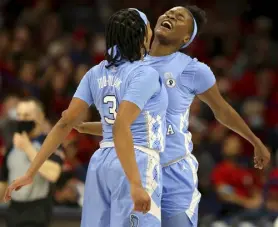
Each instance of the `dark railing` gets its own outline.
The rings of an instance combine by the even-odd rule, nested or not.
[[[54,207],[53,214],[52,223],[50,227],[80,227],[81,211],[82,210],[77,208],[59,207]],[[7,208],[7,205],[5,204],[0,204],[0,227],[5,227],[5,216]]]

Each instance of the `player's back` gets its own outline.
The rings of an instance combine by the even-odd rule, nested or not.
[[[80,82],[74,97],[82,100],[89,105],[95,104],[101,116],[103,131],[103,140],[100,145],[101,148],[95,152],[90,161],[87,175],[85,191],[87,196],[84,200],[86,202],[84,208],[90,214],[82,218],[82,223],[93,223],[96,219],[100,220],[99,226],[109,226],[110,219],[120,226],[127,226],[130,224],[131,217],[134,204],[131,199],[130,193],[130,184],[123,169],[113,142],[113,125],[116,120],[118,108],[122,102],[127,101],[134,104],[140,109],[140,113],[131,126],[132,133],[137,166],[140,173],[142,186],[149,194],[152,199],[152,203],[151,210],[141,218],[142,214],[135,214],[140,217],[140,223],[144,226],[161,226],[160,220],[161,210],[160,210],[162,190],[162,183],[159,152],[164,151],[166,130],[166,112],[168,104],[168,97],[167,92],[159,76],[158,72],[149,66],[145,66],[142,61],[130,63],[126,62],[116,67],[112,67],[106,68],[107,61],[103,61],[98,65],[89,70]],[[98,204],[99,208],[92,214],[89,207]],[[89,195],[91,190],[95,192],[94,196]],[[123,142],[127,139],[123,137]]]
[[[164,81],[168,94],[169,103],[167,111],[167,118],[166,116],[167,124],[166,149],[161,156],[161,163],[166,164],[183,157],[187,154],[191,153],[193,146],[191,139],[191,134],[188,129],[190,107],[196,95],[201,93],[211,86],[212,86],[215,81],[213,74],[211,75],[206,75],[211,72],[207,66],[199,61],[179,52],[166,56],[157,57],[149,56],[145,57],[145,63],[158,71],[162,80]]]
[[[103,139],[102,143],[109,143],[113,142],[113,125],[115,121],[119,104],[124,100],[128,101],[139,100],[145,91],[135,91],[139,88],[133,88],[138,80],[142,80],[142,77],[146,77],[149,81],[150,86],[160,84],[160,88],[146,103],[138,104],[141,112],[137,119],[132,124],[131,128],[134,144],[159,151],[163,151],[164,149],[166,126],[165,121],[168,98],[166,90],[162,82],[158,83],[160,81],[158,72],[148,66],[142,65],[143,61],[132,62],[134,63],[126,62],[116,67],[105,68],[107,61],[103,61],[98,65],[94,67],[89,71],[90,77],[90,83],[93,100],[100,114],[103,127]]]

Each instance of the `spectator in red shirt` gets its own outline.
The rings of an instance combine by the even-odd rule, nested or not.
[[[249,170],[241,166],[236,162],[237,158],[240,154],[242,148],[240,139],[234,135],[230,135],[224,141],[223,146],[224,160],[215,167],[212,173],[212,180],[216,190],[216,192],[220,200],[223,204],[222,214],[227,215],[225,214],[237,213],[245,209],[255,209],[259,208],[262,204],[262,194],[260,190],[257,186],[255,181],[254,176]]]
[[[268,179],[266,196],[265,199],[265,206],[267,211],[272,213],[276,213],[276,216],[278,216],[278,168],[276,168],[271,171]]]
[[[238,99],[244,99],[248,97],[259,97],[264,100],[268,98],[273,90],[275,83],[275,73],[269,68],[262,68],[258,70],[257,69],[255,73],[254,70],[250,70],[245,72],[240,80],[236,81],[232,89],[233,96]]]

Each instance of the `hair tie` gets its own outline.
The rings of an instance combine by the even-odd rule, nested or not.
[[[134,10],[138,12],[142,20],[144,21],[145,25],[149,24],[148,23],[148,20],[146,14],[145,14],[137,9],[135,8],[129,8],[130,10]]]
[[[193,32],[189,41],[180,48],[183,49],[187,47],[192,43],[196,36],[198,31],[198,27],[195,19],[193,16],[192,14],[193,23],[194,29],[193,27]]]

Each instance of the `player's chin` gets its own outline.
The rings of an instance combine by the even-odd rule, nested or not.
[[[170,38],[171,31],[164,28],[159,27],[159,29],[158,27],[155,31],[155,36],[159,38],[159,39],[166,40],[169,38]]]
[[[157,26],[155,29],[155,32],[158,33],[168,34],[172,33],[174,29],[172,27],[171,29],[160,25],[161,26]]]

